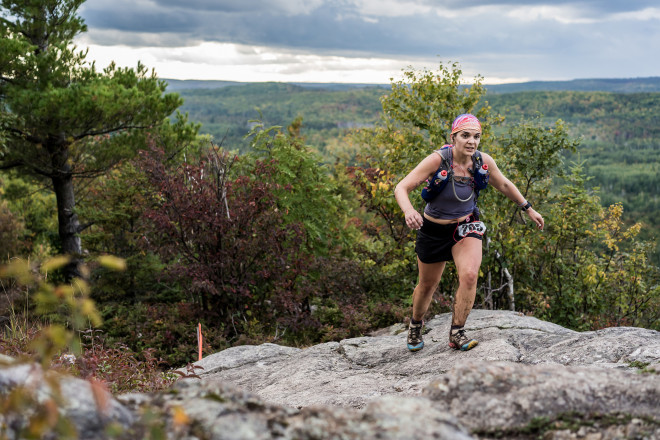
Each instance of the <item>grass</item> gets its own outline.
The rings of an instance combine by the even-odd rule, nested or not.
[[[8,281],[0,278],[0,288],[2,288],[2,299],[5,303],[2,308],[2,328],[0,334],[0,352],[5,355],[13,357],[19,357],[34,354],[30,346],[40,332],[46,325],[39,320],[30,319],[29,315],[29,290],[20,288],[12,279]],[[21,308],[17,310],[19,303]]]

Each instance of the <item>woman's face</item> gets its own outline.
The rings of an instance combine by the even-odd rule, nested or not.
[[[477,130],[466,129],[454,134],[453,137],[454,145],[458,150],[460,152],[470,155],[474,154],[477,149],[480,142],[481,137],[481,133]]]

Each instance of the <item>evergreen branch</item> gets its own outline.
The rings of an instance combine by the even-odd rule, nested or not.
[[[113,133],[118,131],[131,130],[135,129],[138,130],[152,128],[154,124],[142,125],[129,125],[127,124],[105,129],[93,131],[89,131],[73,136],[74,141],[80,140],[90,136],[96,136],[108,134]]]
[[[95,222],[90,222],[80,225],[79,226],[77,229],[77,233],[80,233],[87,229],[95,224]]]
[[[24,164],[20,161],[15,161],[7,163],[4,164],[0,164],[0,170],[7,170],[19,167],[23,165]]]
[[[44,143],[43,139],[34,135],[26,133],[24,131],[14,127],[10,127],[6,128],[7,133],[8,132],[18,136],[24,139],[33,144],[42,144]]]

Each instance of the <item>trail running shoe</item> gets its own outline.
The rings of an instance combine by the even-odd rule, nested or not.
[[[449,347],[458,350],[466,351],[471,349],[478,345],[478,341],[473,339],[468,338],[465,334],[465,330],[462,328],[454,332],[450,331],[449,340]]]
[[[417,324],[413,324],[412,319],[409,325],[409,329],[407,341],[407,346],[410,351],[417,351],[422,349],[424,345],[422,334],[422,330],[424,325],[423,321]]]

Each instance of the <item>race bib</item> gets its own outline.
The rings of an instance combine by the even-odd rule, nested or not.
[[[482,235],[486,232],[486,227],[484,223],[480,221],[475,222],[460,224],[457,228],[458,237],[459,236],[463,238],[473,233],[475,234]]]

